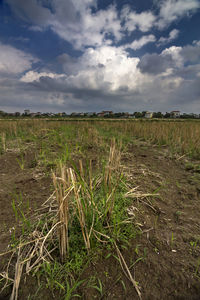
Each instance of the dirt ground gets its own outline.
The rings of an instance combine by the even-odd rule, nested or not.
[[[200,197],[200,174],[192,168],[188,171],[186,158],[172,157],[166,148],[153,147],[143,142],[137,143],[128,146],[122,157],[123,172],[127,175],[129,185],[144,193],[154,193],[151,197],[143,199],[133,199],[132,211],[134,215],[134,224],[137,224],[140,233],[137,238],[131,241],[127,250],[123,250],[123,254],[129,266],[133,265],[130,269],[134,278],[140,287],[143,300],[171,299],[184,300],[200,300],[200,211],[199,207]],[[34,164],[34,155],[33,151],[28,151],[25,158],[26,162],[23,171],[17,162],[18,154],[14,152],[8,152],[0,156],[0,252],[6,251],[13,233],[12,229],[17,223],[12,206],[13,199],[26,210],[29,215],[47,199],[52,191],[52,184],[51,175],[47,175]],[[82,295],[81,299],[89,300],[96,299],[124,299],[128,300],[139,299],[133,286],[123,273],[113,257],[105,260],[106,252],[98,261],[87,268],[81,278],[98,274],[103,286],[103,291],[101,295],[95,290],[83,285],[77,291]],[[20,300],[27,299],[27,290],[28,282],[21,290]],[[1,269],[3,267],[4,260],[1,256]],[[2,299],[7,299],[5,294]],[[21,197],[17,197],[21,192]],[[22,204],[19,199],[22,199]]]
[[[17,160],[20,156],[14,152],[8,152],[0,156],[0,225],[0,253],[5,251],[10,241],[14,226],[17,222],[14,211],[12,207],[12,201],[14,201],[16,206],[21,206],[23,212],[30,214],[44,202],[49,196],[51,191],[50,187],[51,183],[51,178],[43,173],[39,168],[35,169],[32,164],[34,157],[34,152],[28,151],[25,157],[25,165],[23,171],[21,168]]]
[[[141,284],[143,299],[200,299],[200,288],[198,274],[198,268],[200,253],[200,212],[199,208],[200,194],[200,178],[198,173],[190,172],[186,170],[187,161],[171,158],[166,148],[161,149],[144,146],[132,146],[129,150],[130,156],[127,165],[132,164],[133,171],[131,173],[133,181],[140,189],[148,193],[158,193],[160,197],[155,197],[152,201],[152,208],[143,203],[139,204],[139,212],[137,215],[138,219],[142,226],[141,228],[143,233],[138,240],[141,249],[146,247],[147,251],[147,258],[135,265],[134,273],[136,280]],[[124,299],[132,299],[128,297]]]

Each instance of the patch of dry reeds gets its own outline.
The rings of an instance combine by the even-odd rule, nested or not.
[[[114,138],[113,140],[112,138],[111,143],[109,154],[108,162],[105,169],[104,179],[105,185],[107,185],[109,188],[110,189],[112,185],[111,181],[113,172],[113,170],[118,170],[120,165],[121,156],[121,152],[120,149],[117,149],[116,144],[116,142]]]
[[[53,182],[55,190],[57,202],[58,202],[58,219],[60,223],[59,228],[58,226],[59,245],[61,261],[63,262],[66,258],[69,250],[68,226],[69,222],[69,213],[70,197],[69,197],[71,190],[70,186],[66,189],[67,185],[66,178],[66,173],[65,166],[60,165],[60,177],[56,177],[55,173],[53,173]]]
[[[1,140],[3,151],[6,152],[6,136],[4,132],[1,134]]]
[[[26,241],[20,241],[16,249],[10,250],[10,253],[15,253],[16,260],[15,265],[15,276],[13,279],[9,277],[9,265],[7,271],[0,274],[4,278],[8,281],[13,284],[11,300],[17,300],[20,281],[22,275],[30,274],[30,272],[37,273],[44,262],[49,262],[53,261],[52,253],[58,248],[57,241],[59,241],[60,262],[62,263],[70,259],[71,242],[70,238],[70,234],[74,229],[74,224],[78,222],[80,230],[75,233],[79,232],[79,239],[85,247],[85,249],[89,252],[92,246],[92,239],[100,243],[113,243],[112,229],[114,225],[110,223],[115,203],[115,193],[121,177],[121,161],[120,163],[121,153],[116,144],[113,138],[110,149],[108,161],[102,174],[94,176],[91,161],[89,162],[88,169],[85,169],[81,160],[79,162],[79,170],[68,168],[60,163],[56,172],[52,173],[54,189],[54,192],[38,211],[35,217],[35,224],[31,233],[26,237]],[[141,299],[141,293],[138,285],[133,278],[125,260],[115,241],[114,245],[123,271],[132,283]],[[124,197],[134,197],[142,199],[149,194],[142,195],[132,188]],[[96,198],[96,194],[101,187],[103,189],[106,185],[104,201],[102,197]],[[99,222],[105,222],[105,230],[101,233],[102,223],[99,227]],[[121,223],[130,223],[130,218]]]

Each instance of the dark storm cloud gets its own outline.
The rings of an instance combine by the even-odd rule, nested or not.
[[[69,112],[76,111],[99,111],[105,109],[110,109],[115,111],[120,110],[124,110],[124,101],[129,98],[127,87],[123,87],[119,88],[119,91],[111,92],[109,90],[109,84],[104,83],[104,88],[97,88],[95,89],[71,86],[66,80],[49,78],[48,76],[42,76],[38,81],[30,82],[32,83],[20,82],[13,78],[0,80],[0,89],[3,85],[4,90],[1,94],[0,102],[0,106],[15,107],[17,104],[18,110],[22,110],[25,108],[30,108],[34,110],[53,111],[57,111],[64,110]],[[63,101],[59,102],[59,97],[60,95]],[[13,97],[15,92],[15,98]],[[132,105],[131,103],[130,110]]]
[[[165,69],[172,67],[173,63],[172,57],[169,55],[165,55],[164,57],[158,54],[154,53],[155,54],[147,54],[143,56],[138,65],[139,70],[140,69],[142,73],[146,73],[153,74],[155,75],[163,72],[167,70]]]
[[[75,57],[73,57],[67,54],[68,53],[63,53],[63,54],[57,57],[57,62],[61,65],[62,69],[65,73],[69,75],[70,74],[76,74],[78,71],[80,67],[78,63],[79,59]]]
[[[145,54],[141,59],[138,65],[142,73],[147,73],[156,75],[166,71],[169,68],[177,68],[182,70],[182,67],[178,66],[177,63],[177,58],[175,55],[173,58],[173,51],[167,53],[166,50],[163,53],[159,54],[155,53],[151,54]],[[179,47],[178,52],[179,59],[183,65],[187,63],[196,63],[200,61],[200,47],[197,43],[197,45],[188,45],[183,47]],[[170,47],[169,50],[171,49]]]
[[[185,61],[193,62],[197,62],[200,61],[200,45],[194,45],[196,46],[188,45],[182,48],[184,49],[181,50],[181,54],[183,57]]]
[[[103,85],[104,88],[102,89],[97,88],[95,89],[84,87],[77,87],[75,84],[74,86],[69,82],[65,79],[55,79],[47,77],[40,77],[39,81],[35,81],[31,83],[29,83],[29,86],[36,90],[41,91],[56,92],[60,92],[68,94],[68,93],[72,94],[76,98],[88,99],[86,98],[89,97],[93,97],[94,100],[98,97],[103,97],[107,96],[111,93],[109,91],[108,93],[109,84],[105,82]]]
[[[174,75],[177,76],[181,77],[185,79],[188,79],[193,80],[197,78],[200,73],[200,64],[197,64],[193,65],[189,65],[185,67],[183,67],[174,71]]]
[[[29,108],[35,111],[64,111],[68,112],[77,111],[100,111],[105,109],[109,109],[115,111],[130,111],[143,110],[166,111],[176,109],[180,107],[185,111],[191,111],[192,106],[194,111],[198,111],[198,107],[200,96],[200,77],[193,80],[183,79],[180,85],[176,85],[176,76],[170,77],[164,79],[160,77],[145,85],[141,89],[131,90],[122,86],[118,90],[111,92],[105,83],[104,88],[97,88],[95,89],[71,86],[66,80],[58,78],[41,77],[39,81],[35,81],[31,83],[26,83],[13,79],[0,80],[0,87],[1,91],[0,104],[1,107],[19,107],[15,110],[23,110],[25,108]]]
[[[168,104],[172,106],[174,103],[177,107],[181,107],[189,112],[194,111],[192,112],[197,112],[199,111],[200,97],[200,77],[193,80],[186,80],[182,81],[181,85],[170,93],[170,98],[169,96]]]

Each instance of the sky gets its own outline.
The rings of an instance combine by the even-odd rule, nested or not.
[[[12,112],[29,109],[33,112],[98,112],[104,110],[111,110],[115,112],[158,111],[163,112],[177,110],[187,113],[191,112],[200,113],[200,0],[50,0],[0,0],[0,110]]]

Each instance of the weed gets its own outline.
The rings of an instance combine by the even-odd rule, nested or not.
[[[127,290],[126,286],[123,280],[120,280],[121,283],[125,293],[126,295]]]
[[[199,250],[199,241],[200,241],[199,237],[194,238],[196,239],[190,241],[190,244],[191,248],[189,250],[192,255],[196,253],[196,250]]]
[[[16,162],[17,161],[19,165],[21,170],[24,170],[25,166],[24,154],[23,156],[23,154],[19,157],[21,158],[16,158]]]
[[[178,223],[180,220],[180,216],[181,218],[182,212],[180,211],[176,211],[174,214],[176,222]]]
[[[11,230],[11,241],[10,245],[13,249],[14,248],[19,244],[19,241],[16,237],[16,229],[14,226]]]
[[[191,247],[195,249],[197,246],[198,241],[190,241],[190,243]]]
[[[84,280],[79,280],[81,281],[77,281],[73,282],[72,286],[70,288],[70,285],[67,280],[66,284],[67,284],[66,290],[67,290],[65,295],[64,300],[70,300],[73,295],[73,297],[77,297],[81,298],[81,296],[77,294],[74,294],[74,293],[79,286],[86,281]]]
[[[30,230],[31,226],[30,220],[26,217],[26,213],[24,211],[25,207],[23,206],[24,202],[22,198],[22,194],[20,192],[19,194],[15,194],[12,199],[11,206],[12,204],[12,208],[15,215],[16,221],[20,221],[22,224],[22,234],[26,233],[25,232],[25,230]],[[26,205],[26,210],[28,211],[30,206],[29,201],[30,200],[27,200]]]
[[[101,281],[98,277],[98,285],[97,283],[92,285],[90,285],[90,287],[95,289],[99,292],[102,297],[103,293],[103,286]]]
[[[196,267],[195,271],[195,275],[198,276],[200,264],[200,258],[198,258]]]
[[[176,180],[176,185],[180,190],[182,188],[181,184],[177,181]]]
[[[176,239],[174,236],[174,233],[172,231],[171,237],[170,244],[173,249],[174,243]]]
[[[139,255],[139,247],[142,246],[138,244],[137,246],[136,244],[135,250],[134,250],[137,255]]]

